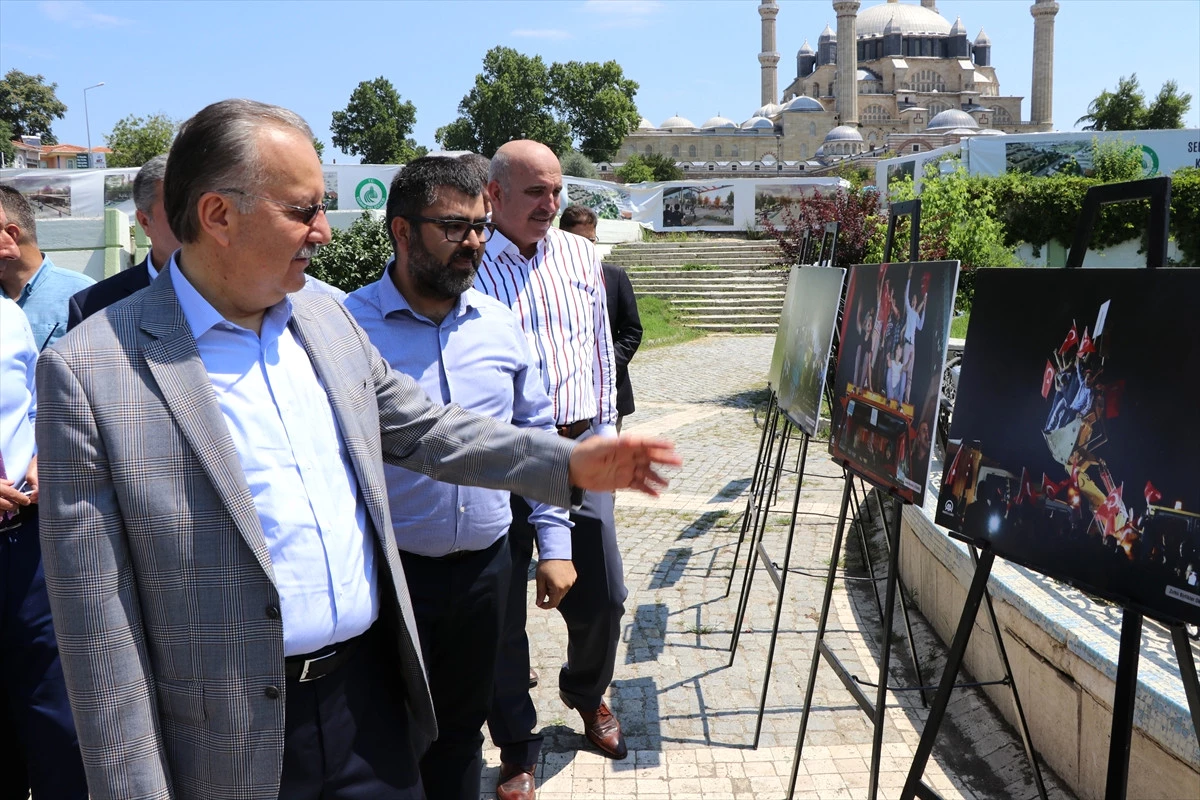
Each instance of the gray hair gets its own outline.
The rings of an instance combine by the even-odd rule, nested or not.
[[[2,204],[9,223],[16,224],[21,230],[22,236],[35,244],[37,243],[37,233],[34,213],[28,200],[15,188],[11,186],[0,184],[0,204]]]
[[[159,191],[159,186],[164,179],[168,157],[167,154],[161,154],[146,162],[141,168],[134,179],[133,190],[133,197],[136,208],[149,216]]]
[[[209,105],[183,124],[171,148],[163,180],[163,198],[170,228],[180,242],[189,243],[199,238],[200,228],[197,208],[200,198],[207,193],[229,188],[255,189],[265,178],[266,165],[261,162],[257,139],[259,131],[269,127],[296,132],[308,140],[312,139],[312,131],[303,118],[288,109],[245,99],[230,99]],[[239,199],[239,208],[247,208],[248,197]]]
[[[509,186],[509,176],[511,169],[512,157],[505,152],[497,151],[491,159],[489,167],[488,179],[489,183],[493,181],[498,182],[503,189],[507,190]]]

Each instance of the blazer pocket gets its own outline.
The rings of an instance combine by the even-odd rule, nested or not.
[[[205,707],[203,682],[197,681],[178,681],[158,679],[158,695],[161,713],[164,719],[177,723],[200,725],[206,722],[207,717]]]

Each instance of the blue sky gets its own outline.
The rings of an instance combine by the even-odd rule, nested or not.
[[[44,75],[70,109],[53,127],[61,142],[86,144],[83,88],[101,81],[106,85],[87,93],[92,141],[97,146],[122,116],[160,112],[182,120],[212,101],[239,95],[283,105],[302,113],[326,145],[326,160],[357,161],[333,149],[328,128],[332,112],[344,107],[358,82],[383,75],[418,109],[414,138],[435,150],[434,130],[455,118],[457,103],[470,88],[487,49],[502,44],[549,61],[615,59],[641,87],[636,98],[640,112],[656,124],[677,112],[699,124],[717,112],[741,122],[759,105],[760,24],[756,0],[544,0],[528,2],[454,0],[351,2],[193,0],[189,2],[36,2],[0,1],[0,73],[15,68]],[[1194,96],[1186,125],[1200,128],[1200,0],[1060,0],[1055,39],[1054,121],[1059,129],[1072,130],[1094,96],[1134,71],[1151,97],[1167,78]],[[991,39],[1002,92],[1024,96],[1023,117],[1028,118],[1032,54],[1032,0],[939,0],[939,12],[951,21],[960,15],[972,38],[984,27]],[[829,0],[781,0],[777,38],[780,54],[780,91],[795,76],[795,54],[806,37],[813,45],[826,22],[837,23]]]

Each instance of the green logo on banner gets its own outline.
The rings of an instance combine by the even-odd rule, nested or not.
[[[1143,144],[1142,149],[1144,177],[1152,177],[1158,173],[1160,164],[1159,158],[1153,149]]]
[[[359,206],[366,209],[382,209],[386,202],[387,190],[382,182],[374,178],[366,178],[357,185],[355,192],[355,198]]]

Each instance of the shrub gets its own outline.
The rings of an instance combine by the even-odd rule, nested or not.
[[[353,291],[377,279],[393,254],[393,250],[384,219],[369,212],[365,212],[345,231],[333,230],[331,242],[321,248],[311,261],[308,273],[347,292]]]
[[[595,179],[598,173],[594,163],[579,151],[571,150],[559,157],[562,174],[585,179]]]

